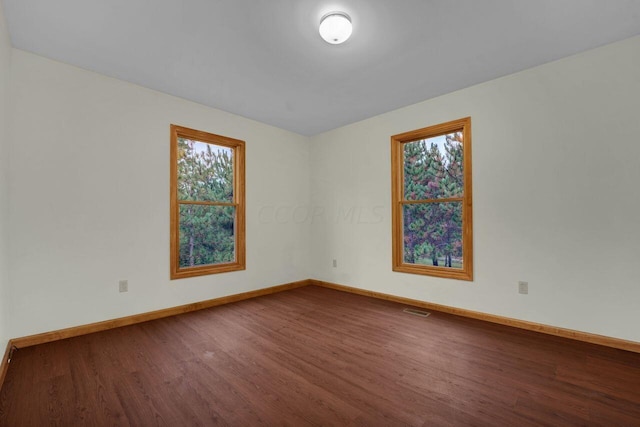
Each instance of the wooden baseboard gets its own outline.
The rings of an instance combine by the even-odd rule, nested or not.
[[[543,333],[624,350],[640,353],[640,342],[631,341],[594,334],[490,314],[422,301],[313,279],[308,279],[257,290],[184,305],[115,319],[33,335],[10,340],[0,367],[0,380],[4,379],[8,364],[11,347],[21,348],[134,324],[204,309],[310,285],[318,286],[395,302],[461,316]]]
[[[309,284],[313,285],[390,301],[422,308],[490,322],[561,337],[633,352],[640,353],[640,342],[631,341],[594,334],[511,318],[458,308],[412,299],[337,284],[318,280],[310,279]]]
[[[309,279],[299,281],[243,293],[183,305],[155,311],[138,314],[110,320],[42,333],[23,337],[10,340],[10,344],[19,349],[31,346],[78,336],[162,318],[181,314],[213,307],[288,290],[309,285]]]

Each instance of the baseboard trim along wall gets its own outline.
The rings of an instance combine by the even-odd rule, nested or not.
[[[640,342],[631,341],[521,320],[417,300],[313,279],[307,279],[281,285],[213,299],[120,318],[12,339],[8,343],[0,368],[0,388],[6,374],[12,349],[17,349],[101,331],[195,311],[275,293],[310,285],[381,299],[427,309],[528,330],[633,352],[640,353]]]
[[[31,346],[78,336],[157,319],[186,313],[244,300],[306,286],[310,283],[308,279],[299,281],[257,290],[183,305],[140,314],[73,327],[17,338],[10,340],[9,345],[19,349]]]
[[[640,342],[631,341],[589,333],[532,322],[453,307],[381,293],[319,280],[309,279],[311,285],[362,295],[432,310],[504,325],[561,337],[633,352],[640,353]]]

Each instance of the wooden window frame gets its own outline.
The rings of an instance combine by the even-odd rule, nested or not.
[[[396,135],[391,137],[392,201],[392,256],[393,271],[471,281],[473,280],[473,244],[472,221],[472,167],[471,144],[471,117],[456,120]],[[404,263],[403,226],[403,208],[404,204],[427,203],[434,201],[443,202],[457,201],[462,203],[462,214],[463,264],[461,270],[448,267]],[[404,144],[461,131],[463,135],[463,174],[464,178],[463,197],[446,199],[428,199],[416,201],[407,201],[404,197]]]
[[[246,270],[245,217],[245,142],[240,140],[205,132],[171,124],[170,180],[170,279],[177,279],[242,270]],[[236,216],[234,224],[235,252],[235,262],[188,267],[180,267],[179,258],[180,254],[179,247],[179,209],[181,204],[201,204],[217,206],[234,206],[236,210]],[[218,202],[190,202],[178,200],[178,138],[184,138],[231,148],[233,152],[233,199],[232,203]]]

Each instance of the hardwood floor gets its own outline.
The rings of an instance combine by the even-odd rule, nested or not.
[[[311,286],[172,317],[21,349],[14,354],[0,397],[0,426],[90,425],[139,426],[255,425],[438,426],[486,426],[567,425],[640,426],[640,354],[593,345],[436,312],[425,318],[403,313],[401,304]]]

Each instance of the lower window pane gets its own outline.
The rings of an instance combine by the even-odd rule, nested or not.
[[[463,264],[462,241],[462,202],[446,202],[442,203],[408,204],[403,206],[403,262],[407,263],[461,269]]]
[[[179,235],[180,245],[179,268],[235,262],[235,240],[234,236],[235,206],[219,206],[180,204]]]

